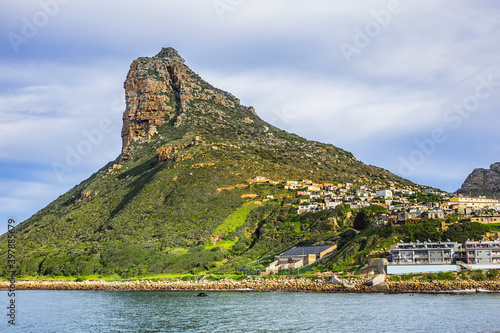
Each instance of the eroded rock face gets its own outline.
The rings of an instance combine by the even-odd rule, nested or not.
[[[167,161],[172,161],[174,162],[183,161],[193,157],[191,153],[183,153],[183,149],[190,145],[180,145],[176,146],[176,145],[167,144],[157,149],[156,156],[156,163],[158,164]]]
[[[491,165],[490,169],[486,169],[480,168],[474,170],[467,178],[460,189],[456,192],[458,193],[468,195],[475,195],[480,194],[489,195],[493,194],[497,195],[500,194],[500,162]]]
[[[184,60],[180,58],[175,50],[163,49],[158,55],[152,58],[139,58],[132,63],[124,85],[126,101],[126,109],[123,115],[122,140],[122,149],[126,149],[130,143],[136,140],[147,140],[155,134],[150,128],[163,125],[175,116],[175,112],[181,112],[177,99],[180,95],[182,85],[188,84],[188,80],[185,76],[186,67],[184,65]]]
[[[159,163],[167,160],[173,158],[178,151],[177,147],[173,145],[168,144],[159,148],[156,153],[156,157],[157,163]]]
[[[122,159],[127,159],[128,153],[127,149],[133,141],[147,142],[157,133],[157,127],[172,121],[176,127],[181,126],[184,119],[183,115],[189,108],[190,102],[196,100],[212,101],[217,104],[227,107],[234,107],[240,102],[231,95],[214,88],[205,82],[188,67],[184,63],[184,61],[173,48],[164,48],[155,56],[150,58],[146,57],[139,58],[132,63],[124,84],[126,103],[126,109],[123,115],[122,140]]]

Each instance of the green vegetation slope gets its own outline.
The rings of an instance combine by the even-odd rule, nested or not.
[[[334,211],[298,216],[290,203],[295,203],[295,192],[266,184],[249,183],[256,175],[277,181],[307,179],[315,182],[406,185],[410,183],[385,170],[357,161],[352,154],[332,145],[307,140],[274,127],[260,119],[251,108],[240,105],[235,97],[208,84],[186,66],[174,50],[165,48],[158,56],[135,60],[125,82],[127,109],[124,114],[123,151],[118,157],[17,227],[16,275],[21,276],[70,276],[105,275],[132,276],[150,274],[214,271],[225,272],[233,271],[242,264],[298,243],[320,243],[337,236],[349,226],[341,224],[343,211]],[[6,234],[0,238],[0,274],[6,276]],[[273,195],[276,199],[265,202],[266,195]]]

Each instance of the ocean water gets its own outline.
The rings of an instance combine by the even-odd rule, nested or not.
[[[225,292],[207,291],[208,297],[196,297],[197,292],[69,291],[16,291],[15,326],[8,324],[7,308],[9,299],[6,291],[0,291],[0,332],[44,333],[49,332],[263,332],[500,332],[500,293],[458,294],[361,294],[266,292]]]

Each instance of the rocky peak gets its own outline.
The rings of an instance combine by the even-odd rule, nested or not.
[[[171,47],[167,47],[166,49],[165,47],[154,57],[158,57],[165,58],[171,62],[175,62],[179,63],[184,64],[185,60],[181,57],[175,49]]]
[[[489,169],[479,168],[474,170],[467,178],[460,189],[456,192],[458,193],[468,195],[500,195],[500,161],[491,165]]]
[[[492,164],[490,167],[490,171],[496,173],[500,174],[500,162],[499,162]]]
[[[131,65],[124,85],[126,101],[126,109],[123,115],[122,140],[122,159],[127,160],[130,155],[128,151],[131,143],[135,141],[144,142],[149,140],[158,133],[158,127],[170,122],[177,127],[182,125],[185,117],[185,113],[196,108],[193,103],[197,101],[211,102],[229,108],[233,108],[239,105],[239,100],[230,94],[215,88],[204,81],[188,67],[184,64],[184,60],[175,49],[168,47],[162,49],[155,57],[142,57],[135,60]]]

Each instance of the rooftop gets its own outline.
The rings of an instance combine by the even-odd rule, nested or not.
[[[280,255],[279,257],[302,256],[305,255],[314,254],[316,255],[334,246],[335,245],[324,245],[322,246],[301,247],[296,247]]]

